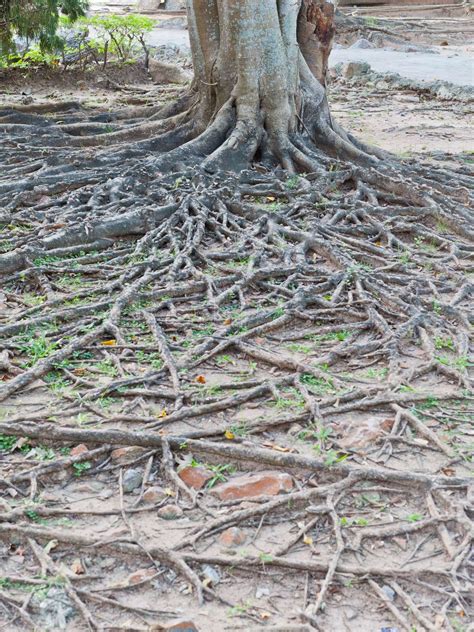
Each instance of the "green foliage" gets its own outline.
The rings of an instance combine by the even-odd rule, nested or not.
[[[143,16],[132,14],[124,16],[118,15],[96,16],[88,19],[87,24],[91,26],[97,33],[97,38],[103,45],[105,50],[115,55],[123,62],[127,61],[142,47],[144,47],[144,34],[152,30],[154,26],[154,21],[149,18]]]
[[[81,63],[84,67],[91,62],[107,64],[108,59],[112,57],[122,62],[128,62],[143,49],[148,60],[148,51],[144,37],[154,26],[154,21],[146,17],[132,14],[85,17],[86,0],[30,0],[23,2],[16,0],[7,0],[7,8],[3,10],[6,17],[2,30],[1,12],[0,8],[0,67],[14,67],[25,68],[42,65],[53,66],[62,63],[67,66],[76,63]],[[13,36],[26,38],[26,50],[21,53],[17,52],[13,40]]]
[[[79,477],[80,476],[86,471],[90,469],[91,469],[92,465],[89,461],[86,461],[82,462],[74,463],[72,467],[73,467],[75,475]]]
[[[30,41],[36,41],[41,51],[53,51],[62,47],[62,40],[57,34],[61,14],[68,16],[69,20],[73,22],[85,14],[88,4],[88,0],[4,0],[0,5],[0,55],[4,56],[15,51],[14,37],[15,35]]]

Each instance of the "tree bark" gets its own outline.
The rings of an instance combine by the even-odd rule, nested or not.
[[[195,74],[192,89],[194,95],[193,106],[184,116],[184,145],[165,160],[168,165],[202,161],[207,171],[226,170],[241,170],[257,159],[270,167],[279,165],[290,171],[314,172],[320,170],[322,157],[333,156],[368,164],[376,162],[380,152],[364,146],[348,135],[331,119],[325,88],[328,59],[334,35],[334,5],[324,0],[187,0],[188,23]],[[173,141],[174,137],[172,131],[165,138],[166,148]],[[178,141],[183,142],[183,132]]]

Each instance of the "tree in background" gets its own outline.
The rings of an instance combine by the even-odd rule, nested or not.
[[[0,52],[7,52],[14,49],[14,35],[32,40],[37,39],[41,48],[45,50],[50,50],[60,45],[60,39],[56,34],[61,14],[66,15],[73,21],[84,15],[88,5],[88,0],[0,0]]]

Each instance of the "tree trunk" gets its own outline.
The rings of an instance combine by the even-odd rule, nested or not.
[[[317,171],[321,164],[321,153],[365,163],[375,162],[377,153],[352,139],[332,121],[326,99],[325,80],[328,59],[334,34],[334,6],[323,0],[187,0],[189,30],[195,75],[193,84],[194,106],[184,117],[186,142],[182,150],[169,157],[179,162],[205,158],[204,165],[207,170],[240,170],[256,159],[271,166],[281,165],[290,171]]]

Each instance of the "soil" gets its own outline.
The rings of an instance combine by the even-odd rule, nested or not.
[[[1,389],[52,355],[79,331],[82,337],[136,278],[146,255],[135,250],[136,236],[117,241],[115,248],[35,260],[26,270],[5,274],[0,289],[0,522],[0,624],[7,630],[165,630],[173,619],[192,621],[200,632],[271,630],[378,632],[386,629],[467,631],[472,609],[469,593],[469,530],[473,507],[466,482],[471,469],[473,401],[467,373],[469,297],[472,245],[468,235],[429,217],[413,218],[408,203],[396,219],[380,219],[407,248],[404,252],[387,242],[382,224],[365,251],[344,232],[338,233],[343,252],[357,253],[357,272],[370,288],[370,274],[381,274],[377,294],[325,283],[339,268],[324,251],[308,253],[281,281],[276,273],[263,282],[245,280],[264,239],[249,222],[229,236],[224,222],[220,241],[206,236],[201,245],[200,280],[207,282],[207,297],[221,295],[216,279],[223,274],[236,297],[210,313],[198,287],[178,275],[172,283],[153,278],[124,314],[115,335],[108,333],[79,346],[73,354],[4,398]],[[334,75],[329,88],[333,115],[358,138],[385,148],[409,163],[413,156],[429,165],[456,169],[467,178],[472,168],[472,103],[442,100],[420,91],[362,86]],[[182,87],[153,85],[140,64],[100,72],[62,71],[4,72],[0,77],[0,109],[77,101],[87,118],[170,102]],[[290,221],[293,230],[307,230],[342,205],[349,191],[331,189],[301,217],[297,204],[307,204],[304,177],[301,186],[284,180],[280,190],[250,187],[244,198],[268,223]],[[70,204],[82,218],[87,201],[40,187],[26,195],[3,232],[0,244],[27,243],[58,228]],[[292,475],[295,488],[290,494],[220,504],[213,492],[224,480],[245,472],[282,469]],[[170,439],[171,457],[158,443],[118,460],[110,451],[128,441],[64,439],[53,434],[66,428],[82,432],[115,430]],[[192,457],[215,474],[211,485],[196,494],[176,477],[181,461]],[[198,197],[200,184],[185,175],[156,173],[163,190],[180,200]],[[286,304],[293,291],[292,280],[302,288],[315,281],[320,302],[302,317]],[[60,162],[53,151],[32,144],[15,129],[3,138],[8,152],[26,146],[31,160],[50,154],[52,166]],[[0,175],[0,188],[29,177],[36,165],[16,159],[5,162],[11,176]],[[413,294],[432,320],[413,325],[396,309]],[[217,538],[222,529],[235,524],[244,530],[247,543],[232,549],[223,548]],[[159,246],[159,256],[175,258],[180,238],[198,231],[193,223],[175,227],[176,244]],[[265,241],[267,266],[286,267],[278,239]],[[380,300],[388,328],[364,329],[363,321]],[[392,392],[392,357],[382,342],[396,339],[399,383]],[[164,332],[166,343],[144,323],[143,310],[152,310]],[[141,493],[154,485],[164,489],[164,499],[150,505],[143,502]],[[204,357],[226,338],[230,327],[243,343]],[[124,478],[130,469],[139,469],[140,484],[130,493],[124,493]],[[173,521],[158,517],[159,507],[178,504],[184,512]],[[163,550],[182,554],[193,575],[167,559]],[[187,367],[178,373],[181,408],[175,390],[172,361]],[[203,443],[218,438],[225,449],[216,456]],[[204,605],[196,603],[195,578],[206,588]],[[270,453],[271,464],[252,459],[253,449]],[[291,465],[291,456],[312,459],[318,466]],[[348,482],[346,467],[363,470],[362,479]],[[77,161],[85,151],[93,169],[95,149],[75,149]],[[101,214],[127,196],[105,199]],[[69,113],[48,113],[48,119],[61,124]],[[75,458],[73,449],[84,442],[87,451]],[[109,301],[82,313],[95,299]],[[48,427],[50,433],[35,439],[35,430]],[[227,397],[233,401],[212,410],[212,405]],[[242,450],[239,457],[225,452],[228,447]],[[108,184],[118,184],[113,166]],[[140,196],[133,198],[133,209],[140,208]],[[30,226],[25,212],[34,207]],[[361,226],[355,213],[349,224]]]

